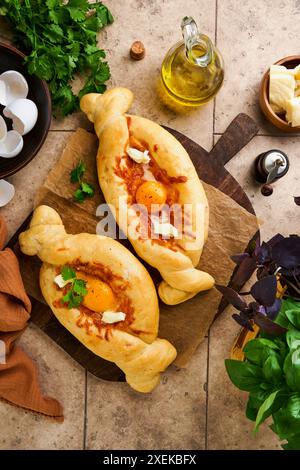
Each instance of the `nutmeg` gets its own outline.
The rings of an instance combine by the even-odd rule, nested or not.
[[[134,41],[130,49],[130,55],[132,59],[136,60],[140,60],[144,58],[145,54],[145,49],[144,44],[140,41]]]

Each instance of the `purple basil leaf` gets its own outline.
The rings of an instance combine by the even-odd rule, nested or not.
[[[263,305],[259,305],[256,311],[257,312],[265,316],[266,316],[266,309]]]
[[[274,305],[266,307],[266,313],[268,317],[269,318],[274,321],[281,307],[281,303],[282,303],[281,299],[275,299]]]
[[[296,196],[298,197],[294,197],[294,201],[297,206],[300,206],[300,196]]]
[[[284,236],[281,234],[277,234],[271,238],[268,242],[266,242],[269,247],[272,248],[280,241],[284,239]]]
[[[219,285],[214,286],[221,292],[228,302],[232,304],[236,309],[241,310],[247,307],[246,303],[239,294],[232,289],[232,288]]]
[[[233,314],[232,317],[238,324],[247,329],[251,331],[254,331],[252,326],[249,320],[243,319],[237,314]]]
[[[287,329],[282,327],[279,325],[275,323],[267,317],[257,312],[255,315],[254,320],[257,325],[265,332],[272,335],[277,336],[284,334],[287,330]]]
[[[257,265],[264,265],[270,258],[270,249],[267,243],[263,242],[259,248],[258,247],[255,253]]]
[[[240,253],[242,254],[232,255],[231,257],[232,261],[233,261],[238,265],[240,265],[243,260],[246,259],[250,258],[250,257],[249,253]]]
[[[292,269],[298,267],[300,264],[300,236],[294,235],[283,239],[275,245],[272,249],[272,256],[273,260],[277,263],[277,265],[287,269]]]
[[[245,309],[240,311],[240,316],[242,319],[249,320],[253,318],[253,311],[251,309],[247,308]]]
[[[232,284],[235,286],[239,286],[239,290],[242,287],[251,276],[255,270],[256,266],[256,260],[250,257],[247,257],[239,264],[235,272],[232,280]]]
[[[273,305],[276,297],[277,287],[277,281],[275,275],[270,275],[258,280],[251,288],[251,293],[254,298],[260,305],[269,306]]]

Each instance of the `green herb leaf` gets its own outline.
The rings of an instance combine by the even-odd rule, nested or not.
[[[281,446],[285,450],[300,450],[300,433],[299,433],[288,439],[288,443]]]
[[[90,3],[86,0],[70,0],[66,3],[62,0],[2,0],[0,8],[0,15],[6,19],[13,32],[16,45],[26,53],[25,62],[29,72],[48,82],[52,98],[54,114],[58,112],[64,116],[79,108],[79,98],[86,92],[105,92],[105,82],[109,76],[109,67],[103,60],[105,56],[105,52],[97,47],[97,32],[107,25],[113,22],[113,18],[107,7],[100,2]],[[71,83],[76,73],[87,73],[87,78],[79,94],[75,95],[72,90]]]
[[[62,297],[62,302],[67,304],[69,309],[78,307],[83,301],[84,297],[87,293],[86,282],[85,280],[76,278],[76,271],[72,268],[68,266],[64,266],[61,271],[61,274],[64,280],[71,280],[71,283],[68,285],[69,289],[67,293]]]
[[[264,379],[261,367],[245,362],[228,359],[225,362],[226,369],[229,376],[234,385],[241,390],[252,392],[258,391]]]
[[[85,195],[83,191],[81,189],[77,189],[74,193],[73,197],[76,202],[83,203],[85,199]]]
[[[285,405],[280,408],[277,412],[273,413],[273,417],[274,423],[272,427],[272,430],[277,433],[280,439],[289,439],[296,435],[299,435],[300,423],[300,395],[297,393],[292,393],[289,397]]]
[[[243,350],[247,359],[251,362],[261,367],[262,367],[266,358],[270,355],[270,351],[279,349],[275,342],[271,340],[263,338],[257,338],[252,340],[247,343]]]
[[[77,294],[81,296],[85,296],[87,293],[86,285],[86,281],[85,281],[81,279],[75,279],[73,283],[73,291]]]
[[[273,413],[277,411],[282,405],[286,399],[286,395],[280,390],[276,390],[276,391],[270,394],[263,403],[259,409],[258,412],[256,419],[254,432],[256,433],[258,431],[260,424],[268,418]]]
[[[287,356],[284,363],[284,371],[286,378],[286,382],[292,391],[300,391],[300,348],[299,348],[294,351],[291,351]]]
[[[299,312],[300,310],[300,303],[290,298],[289,298],[282,300],[281,308],[276,318],[275,322],[281,326],[286,328],[290,328],[288,327],[291,326],[291,322],[287,316],[287,311],[293,311],[295,310]]]
[[[93,186],[88,183],[84,182],[82,182],[81,185],[81,189],[85,195],[86,194],[89,197],[93,197],[94,195],[94,190]]]
[[[63,266],[62,271],[61,269],[61,274],[64,281],[65,281],[77,278],[76,277],[76,271],[72,268],[68,266]]]
[[[286,310],[285,313],[286,316],[292,325],[297,328],[300,329],[300,304],[299,302],[299,307],[298,309],[294,309]]]
[[[71,171],[70,176],[70,180],[72,183],[76,183],[76,182],[80,183],[81,181],[81,179],[86,170],[86,166],[84,162],[83,161],[79,161],[79,162],[75,168]]]

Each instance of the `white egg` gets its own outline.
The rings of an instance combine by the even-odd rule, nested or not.
[[[23,147],[23,139],[21,135],[16,131],[12,130],[7,132],[6,138],[1,142],[0,143],[0,157],[6,158],[10,158],[14,157],[20,153]]]
[[[5,121],[1,115],[0,117],[0,142],[3,142],[5,139],[7,135],[7,127]]]
[[[2,105],[7,106],[14,101],[21,98],[26,98],[28,94],[28,85],[26,80],[22,74],[16,71],[11,70],[5,72],[0,75],[0,102]]]
[[[13,198],[15,193],[15,189],[14,186],[5,180],[1,179],[3,180],[0,180],[0,207],[2,207],[6,205]]]
[[[37,107],[34,102],[28,99],[18,99],[3,109],[3,115],[13,120],[13,129],[17,131],[19,134],[24,135],[31,131],[37,121],[38,113]]]

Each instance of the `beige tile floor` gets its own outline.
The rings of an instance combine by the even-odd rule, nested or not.
[[[210,148],[234,117],[241,111],[249,113],[260,125],[260,134],[227,165],[228,169],[244,187],[262,221],[262,234],[266,238],[279,231],[285,234],[300,232],[300,217],[291,197],[300,193],[300,137],[280,136],[260,115],[257,98],[260,77],[269,64],[283,56],[298,52],[298,26],[300,11],[299,0],[192,0],[129,0],[121,4],[116,0],[105,0],[115,17],[115,23],[100,35],[98,43],[107,50],[112,73],[111,85],[125,85],[133,90],[136,97],[133,112],[142,114],[183,132],[206,148]],[[100,381],[89,375],[49,339],[34,327],[29,327],[22,339],[22,346],[37,362],[45,391],[58,397],[65,407],[65,423],[61,425],[1,403],[0,412],[4,426],[0,426],[0,449],[83,449],[159,449],[279,449],[278,441],[265,424],[257,438],[252,436],[252,424],[244,417],[245,395],[234,388],[226,377],[224,362],[238,328],[233,322],[229,310],[214,323],[208,337],[200,347],[185,370],[170,368],[164,376],[161,386],[148,396],[140,396],[125,385]],[[226,75],[224,86],[214,103],[208,105],[188,116],[176,115],[163,107],[156,95],[156,83],[162,59],[169,46],[180,39],[180,19],[187,14],[194,16],[202,30],[215,40],[225,59]],[[64,120],[54,121],[45,144],[31,164],[10,179],[15,184],[17,192],[13,201],[0,211],[8,221],[11,235],[30,212],[35,192],[57,159],[67,139],[78,126],[90,128],[85,118],[79,113]],[[290,157],[291,169],[288,175],[277,184],[273,196],[265,199],[249,175],[254,156],[273,147],[284,149]],[[131,62],[128,57],[128,49],[134,39],[141,39],[146,44],[147,56],[142,62]],[[1,28],[1,33],[7,39],[7,31]]]

